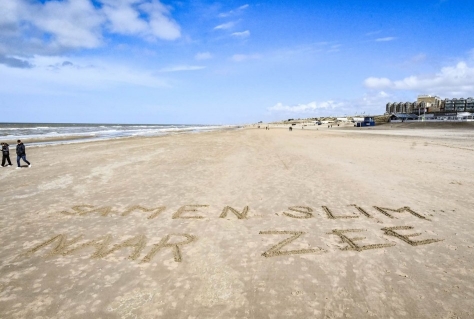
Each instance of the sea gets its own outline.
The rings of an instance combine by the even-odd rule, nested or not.
[[[18,139],[31,146],[41,146],[59,144],[81,143],[93,141],[135,137],[140,136],[146,137],[185,133],[195,133],[237,128],[236,126],[218,125],[207,125],[165,124],[101,124],[63,123],[0,123],[0,142],[6,142],[11,145],[14,145]]]

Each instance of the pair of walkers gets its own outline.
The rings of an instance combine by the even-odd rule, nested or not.
[[[20,163],[21,159],[28,164],[28,167],[31,167],[31,163],[26,159],[26,150],[24,144],[20,141],[22,140],[18,140],[17,143],[16,149],[17,157],[17,163],[18,167],[16,168],[21,168]],[[12,166],[11,161],[9,155],[9,144],[5,143],[1,143],[2,149],[2,167],[8,166]],[[7,163],[8,161],[8,165],[4,165]]]

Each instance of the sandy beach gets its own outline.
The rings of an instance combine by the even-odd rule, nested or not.
[[[472,127],[435,129],[397,127],[374,129],[329,129],[324,126],[289,131],[285,126],[268,130],[252,128],[222,131],[135,138],[30,148],[25,140],[30,168],[0,168],[1,193],[0,234],[0,318],[444,318],[474,318],[474,240],[472,211],[474,206],[474,144]]]

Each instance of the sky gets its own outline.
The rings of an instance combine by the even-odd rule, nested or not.
[[[235,1],[81,0],[0,0],[0,122],[211,124],[240,124],[298,118],[363,114],[384,114],[386,102],[415,101],[419,94],[428,94],[447,98],[474,97],[474,0],[351,0]]]

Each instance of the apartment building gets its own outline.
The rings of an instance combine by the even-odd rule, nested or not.
[[[410,113],[414,114],[429,113],[439,113],[445,112],[449,113],[458,112],[474,112],[474,98],[470,97],[465,99],[465,98],[440,99],[438,96],[424,95],[419,95],[416,102],[390,102],[386,104],[386,114],[401,113]]]

